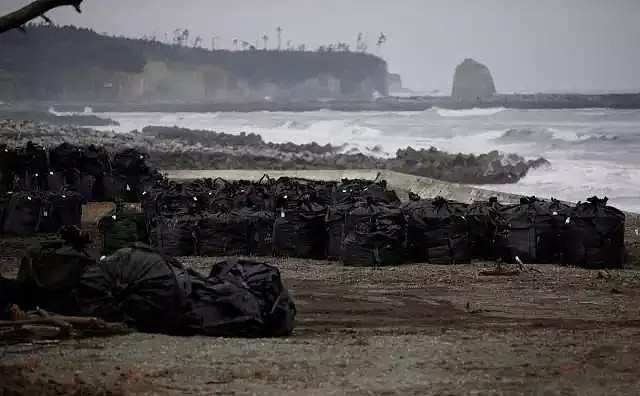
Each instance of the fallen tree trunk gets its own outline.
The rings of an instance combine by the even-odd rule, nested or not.
[[[45,14],[52,9],[64,6],[72,6],[79,12],[81,12],[80,6],[83,0],[37,0],[15,11],[4,16],[0,17],[0,34],[13,29],[19,28],[21,29],[23,25],[32,20],[41,17],[50,22],[48,18]]]

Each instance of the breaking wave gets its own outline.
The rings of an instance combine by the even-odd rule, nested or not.
[[[611,135],[588,133],[580,134],[570,130],[566,130],[542,127],[540,128],[514,128],[506,130],[502,135],[493,140],[501,143],[535,143],[558,142],[597,142],[618,141],[625,140],[621,137],[616,135]]]
[[[439,108],[434,108],[437,114],[442,117],[468,117],[489,116],[497,114],[507,110],[505,107],[497,107],[495,108],[476,108],[460,110],[443,109]]]

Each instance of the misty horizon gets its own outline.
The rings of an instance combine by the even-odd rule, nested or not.
[[[211,48],[211,39],[216,36],[216,49],[233,49],[232,39],[247,41],[262,48],[261,36],[269,35],[268,48],[276,49],[276,26],[282,26],[282,46],[291,40],[294,47],[303,43],[310,49],[337,42],[347,42],[354,50],[357,32],[368,34],[369,53],[376,54],[375,40],[383,31],[388,39],[378,52],[387,63],[390,72],[401,74],[405,87],[422,92],[438,90],[442,93],[450,92],[454,69],[463,59],[469,57],[487,65],[493,75],[498,92],[621,92],[640,91],[640,26],[634,21],[640,13],[640,2],[623,0],[605,3],[592,0],[530,3],[494,0],[480,3],[405,0],[392,3],[386,2],[366,3],[354,0],[337,2],[275,0],[268,5],[239,1],[229,4],[217,1],[194,0],[188,6],[167,0],[154,1],[140,0],[132,4],[122,0],[84,0],[82,15],[69,8],[53,10],[49,15],[56,24],[91,28],[99,33],[137,38],[156,36],[159,41],[171,41],[175,28],[188,28],[192,37],[202,36],[204,48]],[[0,7],[0,13],[6,13],[26,4],[26,0],[4,0]]]

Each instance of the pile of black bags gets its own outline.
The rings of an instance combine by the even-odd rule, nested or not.
[[[25,146],[13,149],[6,146],[0,146],[0,194],[12,191],[24,191],[28,192],[45,191],[55,192],[69,190],[79,193],[87,202],[100,202],[120,199],[130,202],[139,202],[142,192],[150,188],[161,179],[159,173],[147,166],[147,155],[134,149],[123,150],[112,155],[104,149],[93,145],[80,147],[65,143],[55,147],[47,148],[28,142]]]
[[[142,208],[150,223],[151,244],[170,256],[200,255],[205,256],[271,256],[339,260],[345,265],[374,266],[397,265],[406,262],[441,264],[467,263],[474,259],[503,260],[508,262],[545,263],[563,263],[592,268],[623,266],[624,214],[594,197],[573,207],[553,199],[549,201],[527,196],[515,205],[501,205],[495,198],[469,205],[440,198],[422,199],[412,193],[408,202],[401,203],[396,194],[388,189],[384,181],[344,180],[337,182],[322,182],[291,178],[270,179],[266,177],[257,182],[213,180],[200,180],[186,184],[166,183],[143,193]]]
[[[73,191],[47,192],[32,192],[11,192],[0,196],[0,235],[6,236],[27,237],[42,233],[57,233],[62,227],[71,225],[80,226],[82,218],[82,206],[85,202],[84,197]]]
[[[181,263],[142,243],[135,243],[98,259],[95,251],[89,248],[90,240],[76,227],[63,227],[60,239],[43,242],[32,246],[22,260],[17,280],[0,279],[0,315],[7,316],[9,307],[15,303],[25,310],[41,309],[64,315],[98,317],[108,321],[123,322],[140,331],[187,335],[199,334],[213,336],[272,337],[286,336],[292,333],[297,308],[284,286],[278,269],[263,262],[231,259],[213,265],[208,275],[185,267]]]

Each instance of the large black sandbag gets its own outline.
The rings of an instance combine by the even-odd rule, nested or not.
[[[159,251],[168,256],[173,257],[191,256],[195,254],[196,250],[196,230],[198,219],[190,216],[176,216],[172,217],[157,217],[151,221],[150,236],[151,245]]]
[[[504,221],[500,214],[501,206],[494,196],[487,201],[477,201],[470,205],[466,210],[464,215],[467,221],[469,232],[469,238],[471,254],[471,258],[486,259],[495,259],[499,256],[497,248],[501,233],[505,228]]]
[[[102,176],[103,199],[106,201],[114,201],[120,199],[128,203],[139,202],[143,191],[144,191],[141,180],[139,178],[131,177],[115,174],[106,174]]]
[[[188,334],[198,334],[210,336],[241,337],[256,336],[257,330],[263,327],[260,303],[258,299],[245,284],[216,277],[207,278],[191,269],[182,274],[189,277],[191,288],[187,298],[187,307],[182,325],[182,331]]]
[[[66,225],[61,231],[62,239],[56,240],[44,241],[30,247],[21,261],[16,284],[19,296],[16,301],[23,310],[40,307],[59,314],[75,315],[78,311],[74,293],[85,270],[96,263],[96,253],[86,247],[91,242],[87,237],[81,234],[78,228]]]
[[[18,303],[18,296],[16,282],[14,279],[9,279],[3,278],[0,273],[0,320],[11,320],[11,306]]]
[[[15,150],[10,148],[4,144],[0,144],[0,190],[9,191],[13,189],[13,176],[16,169],[16,161],[17,155]]]
[[[104,174],[109,173],[111,170],[109,153],[104,148],[91,145],[87,147],[79,148],[78,168],[82,174],[89,174],[97,178]]]
[[[278,268],[262,262],[234,258],[230,258],[213,266],[209,275],[209,279],[216,278],[231,281],[238,284],[246,285],[259,301],[262,323],[256,335],[277,337],[290,335],[293,329],[296,312],[295,304],[285,288]]]
[[[49,191],[60,191],[64,189],[67,184],[65,174],[61,171],[57,172],[49,171],[45,176],[45,189]]]
[[[357,204],[347,215],[345,222],[345,235],[342,245],[340,260],[344,265],[353,266],[386,266],[399,265],[405,262],[406,238],[406,221],[404,215],[399,209],[391,208],[369,200],[369,202]]]
[[[74,169],[80,167],[81,153],[81,149],[78,147],[67,143],[63,143],[54,147],[49,152],[49,169],[55,172],[63,172],[70,169]]]
[[[97,190],[99,190],[102,188],[98,188],[96,179],[93,175],[86,173],[82,174],[76,175],[75,179],[72,185],[74,190],[84,197],[87,202],[92,202],[105,201],[99,195]]]
[[[43,200],[36,194],[25,192],[18,192],[11,195],[4,214],[3,223],[3,233],[9,235],[25,237],[34,235],[38,232],[42,218],[43,212]]]
[[[405,214],[408,222],[408,250],[413,261],[420,262],[428,262],[432,264],[452,264],[469,262],[471,258],[468,231],[468,226],[465,216],[466,205],[452,201],[448,201],[441,197],[430,200],[413,201],[403,205],[402,210]]]
[[[616,208],[607,205],[608,198],[600,199],[593,197],[584,202],[578,203],[567,218],[563,234],[565,241],[563,260],[567,264],[593,269],[604,268],[623,268],[625,251],[624,242],[625,214]]]
[[[251,223],[240,213],[232,211],[233,212],[224,212],[207,214],[202,217],[198,223],[197,232],[197,246],[196,251],[199,256],[207,256],[246,255],[250,254],[251,232]]]
[[[146,218],[143,213],[126,209],[122,204],[118,204],[115,210],[103,217],[98,224],[99,231],[101,232],[103,241],[102,248],[102,253],[106,255],[113,253],[119,249],[127,247],[137,242],[148,242],[149,238]]]
[[[285,257],[293,257],[319,259],[325,258],[327,238],[327,233],[325,225],[326,207],[314,202],[306,201],[298,201],[296,206],[284,206],[292,208],[288,210],[281,207],[278,211],[274,222],[273,241],[274,252],[276,256]]]
[[[14,172],[13,177],[12,189],[15,191],[24,191],[31,192],[38,191],[46,187],[46,175],[30,170],[21,170]]]
[[[273,214],[274,213],[262,210],[246,209],[240,211],[240,214],[244,220],[249,222],[250,226],[250,232],[251,238],[249,242],[249,255],[256,256],[273,256],[273,230],[275,219]]]
[[[516,257],[526,263],[560,263],[564,244],[563,229],[571,208],[556,200],[546,201],[540,200],[534,197],[522,197],[519,204],[502,207],[500,213],[505,222],[506,227],[499,241],[499,248],[503,259],[508,262],[515,262]]]
[[[206,208],[207,203],[202,201],[202,199],[192,192],[182,191],[164,191],[156,196],[156,213],[163,216],[174,215],[198,214]]]
[[[3,234],[4,218],[5,213],[10,200],[10,195],[0,193],[0,235],[2,235]]]
[[[327,235],[326,258],[329,260],[338,260],[340,257],[342,245],[345,235],[346,215],[352,209],[352,204],[347,203],[333,205],[328,207],[325,221],[326,225]]]
[[[82,218],[82,206],[85,202],[84,197],[77,193],[72,191],[64,191],[60,192],[49,192],[41,194],[44,204],[42,219],[40,224],[39,231],[45,233],[53,233],[58,232],[63,226],[80,226]]]
[[[333,204],[350,203],[369,200],[369,201],[391,205],[399,205],[400,201],[395,191],[388,189],[386,181],[384,180],[373,182],[369,180],[362,180],[356,179],[352,180],[344,179],[339,183],[331,188],[331,196]]]
[[[184,275],[185,270],[180,263],[155,251],[147,245],[137,243],[132,247],[121,249],[99,261],[97,265],[89,268],[82,277],[78,289],[78,300],[82,315],[99,317],[109,321],[124,322],[142,331],[168,333],[179,332],[187,307],[187,296],[190,292],[189,277]]]
[[[120,151],[113,156],[112,165],[114,172],[120,175],[135,176],[145,175],[150,173],[150,170],[146,163],[147,154],[131,148]]]
[[[16,152],[16,165],[15,169],[20,172],[28,171],[31,175],[37,174],[41,175],[48,171],[49,163],[46,150],[41,146],[30,141],[26,145],[20,148]]]

